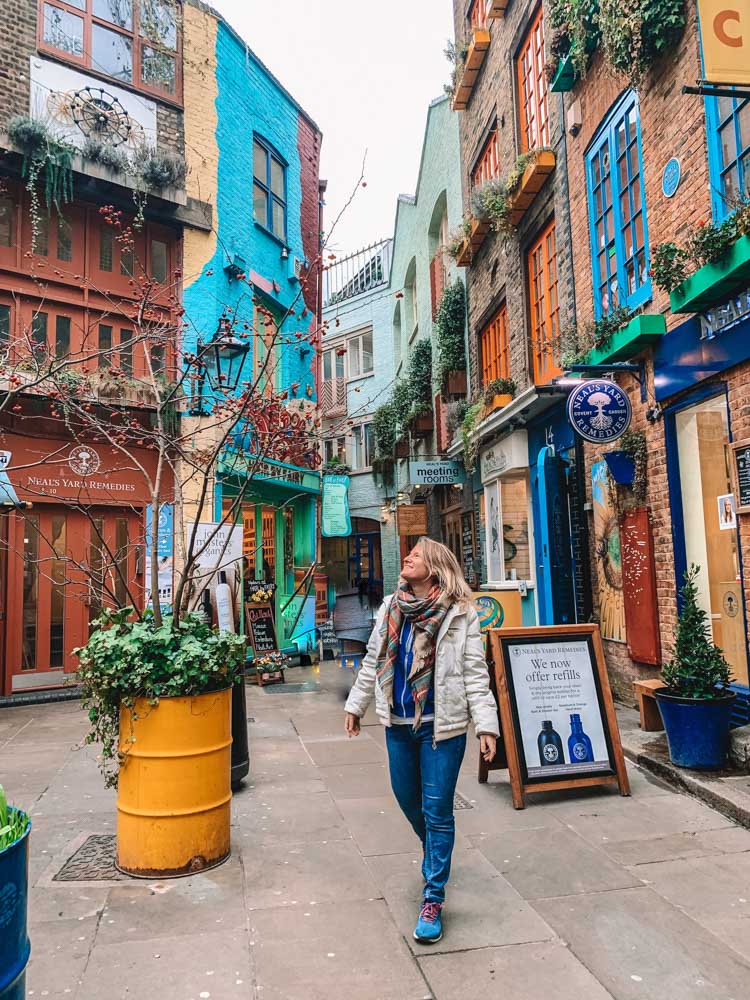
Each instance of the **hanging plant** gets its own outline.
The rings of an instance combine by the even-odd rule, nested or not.
[[[466,299],[464,284],[459,278],[446,288],[440,301],[434,325],[437,343],[437,381],[442,391],[445,387],[446,378],[450,371],[466,371],[466,362],[465,343]]]
[[[460,255],[464,247],[467,238],[471,232],[471,219],[470,217],[463,220],[461,225],[452,230],[448,236],[447,242],[443,249],[452,259],[456,260]]]
[[[670,241],[657,245],[653,250],[650,274],[659,288],[667,292],[671,292],[686,279],[687,275],[686,265],[689,259],[687,252],[675,243]]]
[[[551,51],[555,59],[555,70],[559,58],[569,54],[577,78],[584,78],[592,52],[596,49],[601,39],[601,32],[599,26],[599,0],[551,0],[551,23],[556,32],[553,36]]]
[[[657,245],[653,251],[650,273],[658,287],[667,292],[671,292],[696,270],[708,264],[717,262],[725,256],[737,240],[750,232],[750,203],[742,201],[733,215],[718,224],[702,220],[689,232],[683,248],[671,240]]]
[[[686,20],[684,0],[631,0],[626,5],[620,0],[600,0],[598,19],[605,57],[613,69],[626,75],[633,87],[639,88],[649,65],[672,49],[685,28]]]
[[[449,97],[453,97],[463,73],[468,53],[468,45],[459,47],[451,40],[448,41],[444,50],[444,54],[451,66],[451,71],[450,82],[444,85],[444,91]]]
[[[392,458],[397,441],[397,419],[394,404],[390,401],[381,405],[375,412],[373,416],[372,428],[377,458],[383,459]]]
[[[633,499],[636,506],[641,506],[645,504],[647,495],[647,472],[648,450],[645,432],[628,430],[622,436],[616,443],[616,450],[624,452],[634,461],[634,473],[632,485]]]
[[[486,405],[491,405],[496,395],[507,395],[514,396],[517,388],[516,382],[511,378],[497,378],[488,383],[484,390],[483,399]]]
[[[462,399],[450,402],[447,406],[446,411],[446,426],[449,439],[451,442],[460,428],[469,406],[466,400]]]
[[[461,424],[461,432],[463,444],[463,459],[465,468],[468,474],[472,472],[476,463],[479,447],[479,438],[474,432],[484,407],[484,402],[480,401],[468,407]]]
[[[416,342],[410,356],[406,382],[408,389],[410,403],[407,418],[407,422],[432,410],[432,346],[429,339],[423,338]]]

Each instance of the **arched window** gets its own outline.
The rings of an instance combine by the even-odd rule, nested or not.
[[[643,181],[642,154],[638,95],[633,91],[628,91],[619,100],[602,123],[586,155],[586,169],[595,310],[597,320],[617,306],[638,307],[651,298],[652,288],[649,273],[649,246]]]

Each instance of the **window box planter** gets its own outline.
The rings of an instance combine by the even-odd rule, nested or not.
[[[487,235],[490,231],[492,227],[492,223],[488,221],[481,221],[477,219],[472,219],[472,225],[471,232],[469,236],[469,242],[474,254],[482,245]]]
[[[490,42],[490,34],[488,29],[478,29],[473,32],[472,41],[468,51],[461,78],[457,87],[453,103],[453,109],[458,111],[465,110],[469,102],[480,70],[483,64]]]
[[[604,458],[607,464],[610,473],[615,482],[619,485],[627,486],[632,485],[635,475],[635,465],[633,457],[626,451],[618,450],[614,450],[604,454]]]
[[[456,264],[460,267],[467,267],[470,265],[473,258],[473,249],[469,237],[466,237],[463,243],[462,248],[456,258]]]
[[[432,411],[419,416],[414,419],[411,424],[411,430],[413,435],[417,437],[424,437],[428,436],[432,433],[434,426],[434,416]]]
[[[508,393],[494,395],[491,403],[485,405],[481,414],[481,420],[486,419],[492,412],[503,408],[511,403],[513,399],[512,395]]]
[[[407,459],[409,456],[409,444],[407,440],[402,440],[397,443],[395,449],[395,457],[398,459]]]
[[[530,208],[550,173],[554,170],[556,161],[554,151],[544,150],[538,153],[535,159],[525,170],[517,189],[511,196],[511,208],[510,221],[511,225],[516,226],[520,223],[526,212]]]
[[[560,93],[572,91],[575,81],[575,73],[571,57],[569,54],[559,60],[557,70],[550,86],[551,91]]]
[[[673,313],[701,313],[714,306],[727,302],[736,293],[744,291],[750,283],[750,236],[742,236],[730,249],[723,259],[717,262],[705,265],[688,278],[670,293],[670,304]]]
[[[662,314],[640,314],[632,319],[628,324],[612,336],[607,344],[590,352],[586,360],[587,364],[602,364],[610,362],[622,361],[632,357],[648,345],[658,342],[666,332],[666,320]]]
[[[465,396],[467,392],[467,371],[455,370],[447,373],[445,384],[445,396]]]
[[[509,1],[510,0],[491,0],[487,14],[488,19],[495,19],[504,17]]]

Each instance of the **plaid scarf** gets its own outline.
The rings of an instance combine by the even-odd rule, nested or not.
[[[409,621],[414,631],[414,650],[411,669],[408,678],[415,704],[415,729],[419,728],[423,708],[433,679],[437,634],[451,606],[450,600],[436,584],[424,599],[417,599],[404,584],[392,598],[386,617],[386,628],[376,665],[377,678],[389,706],[393,708],[393,686],[396,660],[398,656],[402,627],[405,619]]]

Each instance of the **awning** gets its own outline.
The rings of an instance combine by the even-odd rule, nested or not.
[[[20,501],[10,481],[6,472],[0,470],[0,509],[14,508],[15,509],[25,509],[28,505],[25,501]]]

